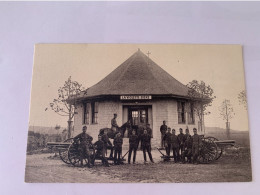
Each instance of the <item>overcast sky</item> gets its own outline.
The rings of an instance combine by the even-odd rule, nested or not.
[[[235,115],[231,122],[231,129],[240,130],[248,130],[248,120],[247,111],[239,102],[237,97],[240,91],[245,90],[244,71],[242,53],[242,47],[239,45],[211,45],[167,44],[89,44],[37,44],[35,48],[33,75],[32,84],[30,114],[30,125],[41,126],[54,126],[57,124],[65,127],[67,118],[59,116],[49,109],[46,112],[45,109],[53,99],[57,97],[57,91],[59,87],[63,85],[70,75],[75,80],[82,84],[86,88],[90,87],[101,80],[140,48],[142,52],[147,53],[147,51],[151,52],[150,58],[175,78],[185,85],[192,80],[202,80],[211,86],[214,90],[215,99],[211,107],[207,109],[212,113],[205,117],[205,125],[213,127],[225,127],[225,122],[220,118],[219,109],[221,102],[225,99],[229,99],[234,108]]]

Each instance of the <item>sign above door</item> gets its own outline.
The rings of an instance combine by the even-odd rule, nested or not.
[[[152,96],[150,95],[121,95],[120,98],[120,100],[148,100],[152,99]]]

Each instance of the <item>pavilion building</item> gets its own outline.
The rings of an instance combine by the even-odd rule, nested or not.
[[[184,130],[188,127],[190,130],[199,127],[198,120],[194,113],[192,104],[188,95],[188,88],[174,78],[139,50],[131,56],[102,80],[93,86],[87,89],[85,93],[76,98],[77,102],[76,112],[74,122],[74,136],[82,131],[82,126],[86,125],[88,128],[87,132],[96,140],[100,129],[106,127],[111,128],[111,120],[115,112],[118,115],[117,120],[119,127],[130,119],[133,126],[144,125],[149,123],[152,129],[152,142],[157,143],[161,138],[160,127],[165,119],[168,126],[175,129],[177,134],[180,127]]]

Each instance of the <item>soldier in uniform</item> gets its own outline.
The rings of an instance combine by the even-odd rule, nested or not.
[[[145,163],[147,162],[146,157],[146,150],[148,154],[151,162],[154,163],[151,152],[151,137],[147,132],[147,130],[144,130],[144,132],[142,136],[142,142],[143,154]]]
[[[118,127],[116,119],[117,118],[117,114],[115,112],[114,117],[115,118],[111,119],[111,129],[115,132],[117,132],[119,127]]]
[[[83,166],[83,159],[84,159],[86,155],[88,159],[88,167],[91,167],[90,160],[89,149],[89,145],[93,139],[91,136],[86,133],[87,129],[87,126],[83,126],[82,131],[84,131],[72,139],[76,142],[77,141],[79,141],[79,148],[80,156],[81,166]]]
[[[178,138],[175,134],[175,129],[172,129],[171,141],[171,145],[173,152],[174,159],[175,163],[179,161],[180,157],[179,152],[179,142]]]
[[[146,128],[148,134],[152,137],[152,128],[151,130],[150,125],[151,124],[147,123]]]
[[[163,126],[162,124],[160,128],[161,136],[161,147],[165,147],[165,142],[164,137],[167,131],[167,128],[166,121],[163,121]]]
[[[111,150],[110,155],[110,157],[108,158],[113,158],[113,146],[109,139],[108,135],[107,134],[108,132],[105,128],[104,133],[102,136],[102,138],[101,138],[105,145],[104,151],[105,149],[105,154],[107,154],[107,149],[110,149]]]
[[[194,135],[192,137],[192,150],[193,162],[194,164],[198,164],[198,163],[197,159],[199,155],[199,151],[202,143],[201,137],[197,134],[197,129],[195,128],[193,129]]]
[[[142,141],[142,136],[144,132],[145,129],[143,125],[138,125],[137,131],[138,141],[138,147],[140,142],[141,144],[141,150],[143,146]]]
[[[130,165],[132,150],[133,152],[133,164],[135,164],[136,157],[136,153],[138,146],[138,135],[137,137],[136,133],[135,130],[132,131],[132,135],[130,135],[129,140],[129,151],[128,158],[128,162]]]
[[[116,137],[114,139],[114,164],[117,165],[122,164],[121,159],[122,149],[123,139],[120,132],[119,131],[116,135]]]
[[[179,157],[182,153],[184,149],[183,146],[184,148],[184,135],[182,127],[181,129],[180,127],[179,132],[180,132],[178,136],[179,148],[178,155]],[[178,160],[180,160],[179,158]]]
[[[165,147],[167,156],[170,156],[171,146],[171,134],[172,136],[171,132],[171,128],[169,126],[168,129],[167,133],[165,133],[163,140],[165,144]]]
[[[105,144],[102,140],[102,136],[98,136],[98,142],[97,140],[94,144],[94,147],[97,149],[96,154],[98,156],[101,158],[103,165],[107,166],[108,168],[109,166],[109,164],[106,158],[105,157]]]
[[[184,149],[182,153],[182,163],[185,163],[185,157],[187,157],[187,162],[190,163],[191,163],[192,149],[192,139],[190,134],[189,133],[189,129],[186,129],[186,130],[184,138],[185,142],[184,140],[184,145],[183,149]]]

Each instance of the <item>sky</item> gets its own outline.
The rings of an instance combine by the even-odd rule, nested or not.
[[[36,126],[54,126],[59,125],[66,127],[67,118],[58,115],[49,109],[45,111],[53,99],[57,97],[57,89],[62,86],[69,76],[74,80],[82,84],[86,88],[90,87],[98,82],[106,76],[139,49],[144,53],[150,52],[150,58],[162,68],[175,78],[185,85],[194,80],[203,81],[212,87],[216,98],[208,109],[212,114],[205,116],[205,126],[225,128],[225,121],[221,119],[219,108],[224,99],[230,100],[234,109],[235,115],[231,121],[231,129],[238,130],[248,130],[248,114],[244,106],[239,104],[238,93],[245,89],[244,70],[242,50],[242,46],[238,45],[211,45],[189,44],[36,44],[35,47],[30,112],[30,117],[29,124]]]

